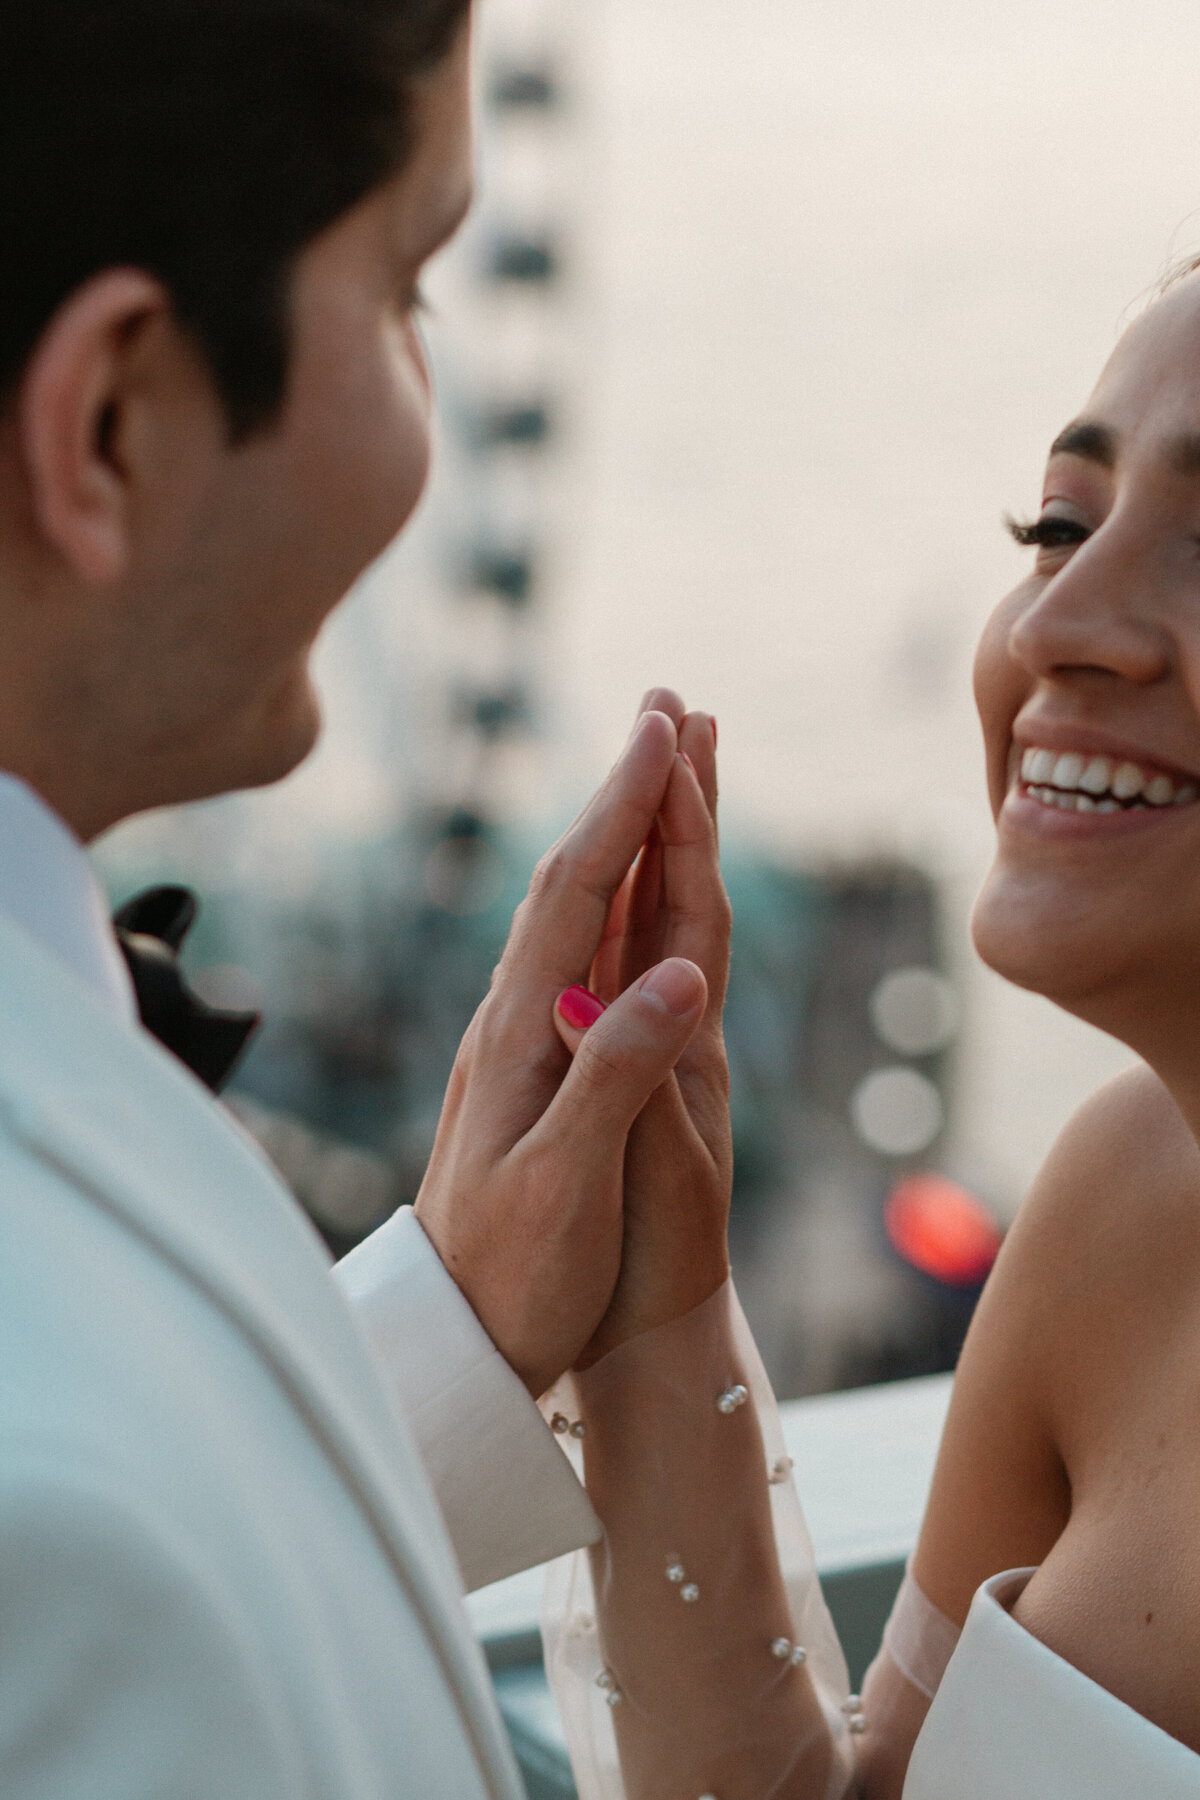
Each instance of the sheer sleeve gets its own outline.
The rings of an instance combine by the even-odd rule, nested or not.
[[[884,1631],[882,1646],[864,1679],[863,1702],[871,1729],[858,1739],[858,1783],[865,1800],[900,1800],[912,1750],[961,1633],[959,1628],[926,1597],[909,1569],[905,1575]]]
[[[542,1404],[577,1464],[605,1531],[600,1543],[550,1566],[544,1625],[547,1670],[568,1738],[580,1800],[838,1800],[854,1790],[854,1744],[864,1725],[860,1703],[849,1694],[845,1662],[820,1587],[774,1400],[730,1283],[684,1319],[627,1343],[582,1375],[567,1377]]]

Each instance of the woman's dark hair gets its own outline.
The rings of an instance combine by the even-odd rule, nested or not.
[[[448,52],[470,0],[3,0],[0,16],[0,397],[10,395],[43,328],[63,299],[94,274],[113,266],[136,266],[159,278],[171,293],[177,316],[207,356],[236,440],[270,421],[284,397],[289,349],[288,298],[294,261],[306,244],[402,165],[411,148],[412,86]]]

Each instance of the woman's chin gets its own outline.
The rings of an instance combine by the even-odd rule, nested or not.
[[[998,865],[992,869],[976,901],[971,920],[971,934],[976,951],[987,966],[1014,985],[1043,995],[1067,1009],[1087,1016],[1090,1001],[1119,982],[1129,945],[1115,940],[1089,905],[1072,904],[1069,896],[1048,892],[1046,883],[1021,880]]]

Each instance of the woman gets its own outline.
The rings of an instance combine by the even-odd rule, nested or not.
[[[1013,533],[1037,552],[1033,570],[991,618],[975,666],[998,848],[973,919],[976,946],[991,967],[1125,1041],[1147,1064],[1104,1088],[1067,1127],[1014,1226],[978,1309],[964,1350],[919,1545],[860,1704],[846,1696],[844,1668],[816,1587],[769,1399],[726,1281],[723,1236],[729,1173],[716,1010],[630,1153],[626,1269],[614,1309],[571,1394],[552,1397],[561,1427],[579,1421],[587,1486],[607,1529],[605,1542],[558,1574],[548,1656],[585,1797],[627,1794],[630,1800],[757,1800],[857,1793],[871,1800],[1020,1800],[1200,1793],[1200,872],[1200,273],[1177,279],[1123,338],[1082,414],[1051,447],[1041,513]],[[607,998],[653,953],[659,855],[654,847],[592,977]],[[674,1256],[705,1301],[670,1324],[621,1326],[622,1296],[635,1319],[638,1258],[654,1231],[653,1254]],[[724,902],[708,869],[708,941],[694,946],[718,1008],[725,973]],[[691,733],[692,757],[711,806],[714,766]],[[560,1006],[560,1031],[573,1048],[583,1033]]]

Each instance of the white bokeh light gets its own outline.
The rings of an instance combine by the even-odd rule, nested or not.
[[[913,966],[892,971],[881,979],[870,998],[871,1019],[877,1035],[890,1048],[903,1055],[924,1055],[943,1049],[955,1035],[959,1024],[960,1008],[955,990],[945,977],[929,967]]]
[[[925,1149],[939,1133],[943,1122],[943,1110],[941,1098],[935,1085],[915,1070],[902,1067],[889,1067],[872,1072],[859,1083],[851,1099],[850,1108],[854,1126],[859,1135],[872,1149],[889,1156],[911,1155]]]

